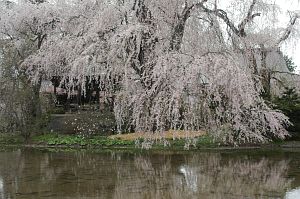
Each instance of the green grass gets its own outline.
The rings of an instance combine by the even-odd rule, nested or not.
[[[54,133],[48,133],[41,135],[36,135],[32,137],[29,143],[34,147],[35,146],[52,147],[50,148],[60,147],[71,148],[75,147],[90,148],[137,148],[135,141],[130,141],[118,139],[114,139],[104,136],[100,136],[86,137],[78,135],[65,135]],[[151,148],[164,150],[165,149],[176,149],[180,150],[184,149],[186,143],[185,139],[171,139],[167,140],[169,144],[165,146],[163,141],[156,141]],[[24,139],[20,135],[14,134],[0,134],[0,146],[21,146],[25,144]],[[196,140],[195,145],[189,149],[206,148],[213,148],[217,147],[217,145],[210,136],[202,136]],[[139,139],[139,143],[143,143],[143,139]]]
[[[85,137],[78,135],[65,135],[54,133],[47,133],[49,134],[37,135],[32,137],[29,143],[31,147],[38,148],[43,148],[62,149],[60,148],[71,149],[82,148],[95,150],[93,149],[129,149],[127,150],[137,149],[141,147],[141,143],[145,140],[139,138],[140,145],[136,145],[135,141],[129,141],[118,139],[113,139],[105,136],[101,136]],[[161,141],[157,141],[153,144],[151,149],[156,150],[182,150],[186,149],[187,139],[169,139],[167,145],[164,144],[167,142]],[[192,142],[189,148],[190,150],[201,149],[217,149],[225,145],[214,142],[213,138],[209,135],[205,135],[198,138]],[[19,135],[15,134],[0,134],[0,150],[9,147],[19,147],[24,146],[25,142],[23,138]],[[271,143],[259,146],[265,148],[280,148],[284,145],[299,146],[299,143],[293,143],[286,141],[278,141]]]
[[[58,145],[71,146],[97,146],[101,147],[120,146],[125,146],[134,145],[134,141],[126,141],[114,139],[110,139],[104,136],[86,137],[75,135],[60,135],[56,134],[52,133],[54,134],[47,134],[38,136],[34,136],[32,139],[33,143],[38,144],[44,144],[52,146]]]
[[[85,137],[77,135],[63,135],[52,133],[48,134],[41,135],[32,137],[32,142],[33,144],[53,146],[63,146],[70,147],[74,146],[89,147],[102,147],[109,148],[120,147],[131,148],[136,147],[135,141],[129,141],[118,139],[114,139],[103,136]],[[164,146],[163,142],[158,141],[154,143],[152,149],[183,149],[186,144],[186,139],[176,139],[174,140],[168,140],[169,144],[170,145]],[[208,136],[203,136],[199,138],[195,141],[196,147],[191,146],[191,148],[214,147],[218,146],[214,143],[212,138]],[[144,139],[140,139],[139,142],[142,143]]]

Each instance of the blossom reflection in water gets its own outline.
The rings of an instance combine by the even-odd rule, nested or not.
[[[120,199],[126,197],[126,199],[141,198],[177,199],[186,198],[218,199],[263,198],[280,198],[293,199],[299,197],[300,178],[299,157],[298,153],[285,154],[264,152],[259,154],[247,152],[243,153],[237,152],[157,152],[153,151],[143,152],[127,152],[113,151],[94,153],[85,151],[65,152],[54,152],[31,150],[23,150],[16,152],[8,152],[0,153],[0,198],[23,198],[75,198],[105,198]]]

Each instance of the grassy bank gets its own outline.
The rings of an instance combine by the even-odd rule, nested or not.
[[[144,138],[131,139],[127,140],[123,137],[109,136],[111,137],[101,136],[86,137],[75,135],[68,135],[48,134],[44,134],[46,135],[34,136],[31,141],[31,144],[38,146],[60,147],[64,146],[67,147],[79,147],[86,148],[84,147],[93,148],[132,148],[141,147],[144,140]],[[171,139],[168,138],[164,140],[160,139],[153,140],[152,147],[153,148],[179,149],[183,149],[186,145],[186,139],[179,138]],[[209,147],[215,147],[217,146],[209,136],[204,135],[195,139],[194,148]]]
[[[134,141],[130,141],[115,139],[110,139],[109,137],[103,136],[99,136],[87,137],[75,135],[63,135],[55,134],[51,133],[53,134],[46,134],[32,137],[30,144],[41,145],[55,146],[80,147],[99,147],[126,146],[134,146]]]
[[[11,146],[23,146],[35,148],[54,148],[52,149],[67,148],[72,149],[79,148],[102,149],[129,149],[142,148],[144,138],[139,137],[136,139],[132,138],[140,134],[119,136],[97,136],[87,137],[76,135],[64,135],[53,133],[46,134],[33,136],[30,140],[26,142],[22,137],[18,135],[8,134],[0,134],[0,148]],[[247,146],[233,147],[229,146],[225,146],[219,143],[215,143],[212,137],[205,134],[190,140],[190,149],[229,149],[233,148],[237,149],[252,148],[300,148],[300,142],[290,142],[284,141],[276,142],[269,144]],[[182,150],[187,148],[188,140],[178,137],[180,138],[155,139],[152,143],[152,149],[169,150]]]
[[[125,139],[129,136],[97,136],[87,137],[76,135],[64,135],[53,133],[49,133],[47,134],[33,136],[30,140],[26,142],[18,135],[0,135],[0,142],[1,146],[9,146],[14,145],[36,147],[63,148],[130,148],[141,148],[145,138],[137,137],[137,139],[133,139],[134,134],[130,136],[130,139]],[[154,139],[150,141],[153,149],[185,149],[187,145],[187,140],[181,137],[177,138],[173,137],[174,138],[160,139]],[[191,149],[203,148],[214,148],[218,146],[216,143],[214,143],[212,138],[206,135],[202,135],[195,138],[189,144],[191,145]]]

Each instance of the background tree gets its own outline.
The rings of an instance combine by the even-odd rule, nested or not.
[[[30,72],[39,68],[39,64],[31,64],[25,65],[24,61],[41,47],[49,31],[55,27],[56,17],[54,16],[53,7],[50,6],[19,2],[18,4],[14,4],[11,6],[4,6],[1,10],[1,36],[3,41],[1,46],[2,54],[2,59],[1,68],[3,72],[3,76],[1,78],[5,82],[2,87],[5,99],[2,103],[4,107],[4,116],[10,121],[7,130],[15,132],[15,131],[19,131],[27,138],[34,129],[34,128],[42,116],[40,100],[40,91],[42,76],[36,77],[34,79],[30,79]],[[27,15],[29,11],[31,15]]]
[[[294,125],[290,126],[288,130],[291,132],[291,139],[298,140],[300,139],[300,133],[299,135],[300,125],[300,97],[295,88],[290,88],[286,87],[285,90],[281,96],[277,97],[273,100],[274,104],[276,104],[277,108],[283,111],[290,119],[293,124]]]
[[[287,69],[288,67],[289,72],[293,72],[291,73],[295,72],[295,70],[297,67],[293,61],[292,58],[286,55],[284,55],[284,59],[286,63]]]

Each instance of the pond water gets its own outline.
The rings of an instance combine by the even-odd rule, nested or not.
[[[136,198],[180,199],[185,198],[191,199],[196,198],[210,199],[273,198],[300,199],[300,151],[265,151],[259,150],[237,151],[230,150],[224,151],[185,151],[181,152],[137,151],[105,151],[91,152],[87,151],[53,152],[46,150],[17,149],[0,151],[0,199],[27,198],[31,199],[38,198],[76,198],[123,198],[127,199]]]

